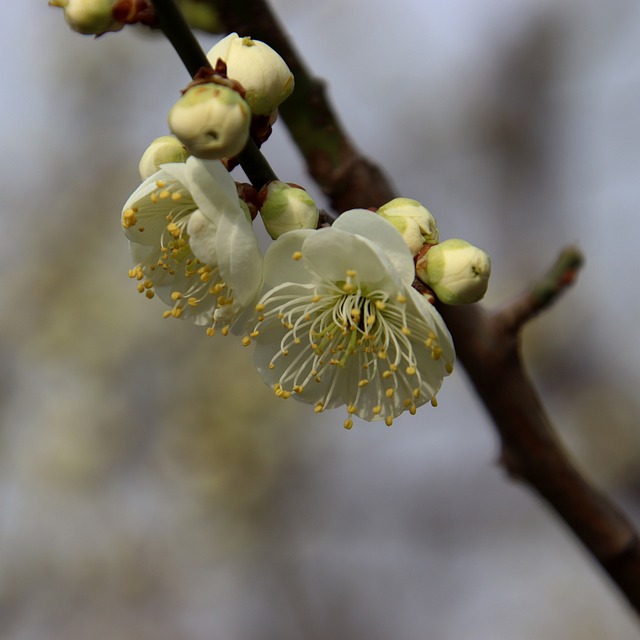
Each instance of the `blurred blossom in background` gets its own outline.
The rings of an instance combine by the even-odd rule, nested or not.
[[[0,257],[4,278],[0,293],[0,634],[10,640],[150,639],[161,640],[332,638],[475,640],[627,640],[639,636],[636,620],[570,536],[525,489],[505,479],[497,464],[497,439],[460,368],[445,384],[438,405],[397,421],[392,428],[359,422],[345,433],[341,411],[316,416],[308,407],[276,399],[251,366],[251,354],[235,338],[208,338],[190,323],[161,317],[162,303],[141,297],[127,275],[130,257],[120,226],[120,207],[138,184],[137,160],[152,139],[167,132],[166,113],[189,78],[168,43],[145,30],[129,29],[94,40],[69,32],[60,13],[42,2],[7,5],[2,22],[3,132]],[[636,269],[640,192],[640,7],[636,2],[557,0],[417,2],[359,0],[310,3],[276,0],[274,6],[314,73],[324,78],[346,126],[362,149],[386,168],[403,196],[423,201],[436,216],[443,237],[464,237],[491,253],[494,273],[486,304],[499,305],[547,268],[563,245],[576,242],[588,259],[576,287],[525,331],[525,349],[534,379],[577,462],[640,522],[639,342],[635,333],[640,314]],[[282,124],[263,150],[282,180],[310,186]],[[201,35],[205,49],[216,39]]]

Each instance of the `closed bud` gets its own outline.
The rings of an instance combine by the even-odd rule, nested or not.
[[[299,229],[316,229],[319,213],[315,203],[306,191],[300,187],[277,181],[272,181],[260,192],[260,197],[264,199],[260,210],[264,225],[270,236],[274,239],[289,231]]]
[[[115,31],[120,29],[123,25],[114,19],[112,14],[113,0],[50,0],[49,5],[63,8],[65,19],[69,26],[76,32],[87,35],[99,35],[109,31]]]
[[[414,256],[418,253],[425,244],[436,244],[438,240],[438,231],[435,218],[422,204],[415,200],[404,198],[396,198],[379,208],[377,213],[393,225],[400,233]]]
[[[417,259],[416,266],[416,274],[420,280],[430,287],[441,302],[451,305],[473,303],[481,300],[487,290],[491,269],[490,258],[484,251],[463,240],[457,239],[450,239],[432,247]]]
[[[180,141],[175,136],[162,136],[155,139],[147,149],[142,156],[139,165],[140,176],[143,181],[158,171],[162,164],[186,162],[188,154]]]
[[[271,115],[291,93],[294,87],[293,75],[280,55],[265,43],[248,37],[239,37],[236,33],[232,33],[218,42],[206,55],[214,68],[219,58],[226,63],[228,77],[240,83],[246,92],[245,98],[254,115]]]
[[[169,128],[192,156],[205,159],[219,159],[232,157],[241,152],[248,140],[251,115],[249,107],[236,91],[214,82],[192,86],[174,105],[169,112],[168,119]]]

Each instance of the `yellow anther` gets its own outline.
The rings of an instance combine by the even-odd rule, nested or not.
[[[151,290],[149,289],[145,291],[145,295],[148,299],[152,299],[153,298],[155,294],[153,290]]]
[[[221,330],[221,332],[223,336],[227,336],[229,332],[230,328],[229,325],[225,325]]]
[[[430,401],[432,406],[435,407],[439,406],[438,405],[438,402],[436,396],[432,397],[431,401]]]
[[[416,413],[416,406],[417,405],[413,404],[409,407],[409,411],[411,415],[415,415]]]
[[[362,388],[369,384],[369,380],[367,379],[361,379],[358,383],[358,387]]]
[[[382,310],[385,309],[385,305],[386,306],[384,302],[380,300],[376,300],[375,305],[378,310]]]
[[[255,307],[255,311],[260,313],[264,311],[265,309],[265,305],[261,303],[257,303]]]
[[[139,232],[144,232],[145,229],[144,226],[140,226],[138,229]]]
[[[398,367],[397,366],[396,364],[390,364],[389,367],[391,372],[396,372]]]
[[[450,374],[453,372],[454,368],[453,364],[451,363],[446,363],[445,368],[447,373]]]
[[[216,332],[214,327],[208,327],[206,330],[206,335],[210,337],[214,336]]]
[[[387,427],[391,427],[393,423],[393,417],[391,416],[387,416],[385,419],[385,423]]]
[[[162,317],[166,319],[172,315],[172,311],[170,310],[165,310],[162,315]]]
[[[411,331],[408,327],[404,326],[401,328],[401,332],[406,336],[407,336],[411,335]]]
[[[295,337],[293,341],[295,343],[293,344],[300,345],[301,343],[301,339],[297,337]]]
[[[406,303],[406,297],[402,294],[398,294],[396,298],[396,300],[399,304],[403,304]]]
[[[357,276],[357,272],[355,270],[349,269],[346,272],[347,277],[354,278]]]
[[[412,366],[408,366],[405,371],[407,375],[409,375],[411,376],[416,374],[416,368]]]
[[[293,389],[294,392],[299,394],[303,392],[304,391],[304,387],[301,385],[295,385],[294,384]]]
[[[275,364],[272,362],[270,362],[268,366],[269,369],[272,370],[275,368]]]
[[[369,317],[368,315],[366,322],[368,326],[372,326],[376,321],[376,317],[372,315],[370,315]]]
[[[162,180],[157,180],[156,183],[157,188],[160,189],[164,188],[166,186],[166,182]]]
[[[174,302],[183,298],[183,294],[177,291],[175,291],[171,293],[171,298]]]
[[[170,197],[170,193],[168,190],[164,190],[159,193],[159,198],[162,199],[166,199]]]
[[[386,351],[382,350],[380,350],[377,355],[379,359],[385,360],[387,356]]]
[[[324,407],[323,403],[317,403],[314,407],[314,412],[317,413],[324,411]]]
[[[301,251],[295,251],[292,255],[292,259],[298,261],[303,257],[303,255]]]
[[[182,198],[182,194],[178,192],[174,192],[171,196],[172,200],[174,201],[178,201]]]
[[[349,294],[353,292],[354,288],[353,284],[349,283],[345,283],[342,287],[342,289],[345,293]]]
[[[200,276],[200,280],[204,283],[206,283],[210,281],[211,277],[211,273],[209,272],[203,272]]]
[[[175,238],[179,238],[180,234],[180,228],[175,223],[171,222],[166,227],[170,234]]]
[[[183,313],[183,308],[181,307],[175,306],[171,311],[171,315],[176,318],[179,318]]]
[[[350,419],[346,419],[344,422],[344,427],[346,430],[350,430],[353,426],[353,421]]]
[[[387,370],[383,372],[382,377],[385,379],[387,379],[393,376],[393,372],[391,370]]]
[[[249,334],[251,338],[257,338],[259,334],[259,331],[257,330],[255,330]]]
[[[374,414],[375,415],[379,415],[382,410],[382,406],[380,405],[375,405],[372,410]]]
[[[248,346],[251,344],[251,340],[248,336],[244,336],[242,339],[242,345],[244,346]]]
[[[388,398],[392,398],[395,392],[396,391],[392,388],[390,388],[385,391],[385,396]]]
[[[439,360],[442,354],[442,349],[438,346],[434,347],[433,347],[432,351],[431,356],[433,360]]]
[[[144,290],[144,285],[142,283],[138,283],[137,287],[137,291],[140,293],[142,293]]]
[[[356,413],[357,409],[357,407],[353,404],[349,404],[347,407],[347,411],[349,415]]]
[[[159,199],[156,193],[152,193],[150,196],[150,199],[153,204],[155,204],[159,202]]]
[[[313,294],[315,295],[311,298],[311,302],[316,303],[320,301],[321,300],[321,296],[317,294]]]

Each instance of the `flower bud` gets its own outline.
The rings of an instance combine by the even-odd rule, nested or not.
[[[260,210],[264,225],[270,236],[274,239],[289,231],[299,229],[315,229],[318,222],[319,213],[315,203],[308,193],[300,187],[277,181],[272,181],[261,191],[260,195],[264,200]]]
[[[377,213],[393,225],[399,232],[409,247],[414,257],[425,244],[436,244],[438,240],[438,232],[435,217],[422,205],[418,201],[406,198],[396,198],[379,208]]]
[[[265,43],[246,37],[240,37],[234,32],[216,43],[207,56],[214,69],[219,58],[227,64],[227,76],[241,84],[246,92],[245,98],[254,115],[271,115],[291,93],[294,87],[293,75],[280,55]]]
[[[188,154],[180,141],[175,136],[163,136],[155,139],[142,155],[139,165],[140,176],[143,181],[155,173],[160,169],[160,165],[168,163],[177,163],[186,162]]]
[[[109,31],[115,31],[120,29],[123,25],[115,20],[112,13],[113,0],[50,0],[49,5],[63,8],[65,19],[71,29],[82,34],[89,35],[99,35]]]
[[[225,86],[213,83],[192,86],[174,105],[169,112],[168,119],[169,128],[192,155],[204,159],[216,159],[227,158],[237,155],[244,147],[248,139],[251,113],[247,104],[238,93]]]
[[[441,302],[452,305],[472,303],[480,300],[486,292],[491,271],[490,257],[480,249],[463,240],[457,239],[450,239],[431,247],[424,255],[419,257],[416,264],[416,274],[420,280],[429,286]]]

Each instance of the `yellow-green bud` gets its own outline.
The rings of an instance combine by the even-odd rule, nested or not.
[[[491,271],[490,257],[482,250],[463,240],[457,239],[450,239],[431,247],[424,255],[419,257],[416,264],[416,274],[420,280],[430,287],[441,302],[452,305],[472,303],[480,300],[486,292]]]
[[[315,229],[318,222],[319,213],[315,203],[308,193],[302,188],[277,181],[271,181],[261,193],[264,198],[260,211],[265,227],[270,236],[274,239],[289,231],[299,229]]]
[[[109,31],[115,31],[121,29],[123,25],[115,20],[112,14],[113,0],[50,0],[49,5],[63,8],[65,19],[69,26],[76,32],[87,35],[99,35]]]
[[[207,83],[191,87],[174,105],[169,112],[168,119],[169,128],[191,155],[205,159],[216,159],[227,158],[237,155],[244,147],[248,139],[251,114],[249,107],[236,91],[217,83]]]
[[[254,115],[271,115],[291,93],[294,87],[293,75],[280,55],[265,43],[246,37],[239,37],[236,33],[232,33],[217,43],[209,52],[207,56],[214,69],[219,58],[226,63],[228,77],[240,83],[246,91],[245,98]]]
[[[397,229],[409,247],[414,257],[425,244],[437,244],[439,236],[435,218],[422,204],[415,200],[404,198],[396,198],[379,208],[377,212]]]
[[[155,173],[160,169],[160,165],[168,163],[178,163],[185,162],[189,155],[180,141],[175,136],[162,136],[155,139],[142,155],[139,165],[140,176],[143,181]]]
[[[188,23],[190,27],[213,33],[223,33],[224,27],[216,10],[207,4],[197,0],[179,0],[180,9]]]

